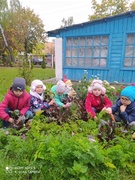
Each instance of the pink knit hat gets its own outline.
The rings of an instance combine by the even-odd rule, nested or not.
[[[106,90],[103,86],[103,82],[100,80],[93,80],[92,83],[88,88],[88,92],[91,93],[92,93],[93,89],[100,89],[102,94],[105,94],[106,92]]]
[[[61,80],[60,79],[57,83],[56,88],[56,92],[59,93],[64,93],[65,92],[67,88],[66,89],[66,84]]]

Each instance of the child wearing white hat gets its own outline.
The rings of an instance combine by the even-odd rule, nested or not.
[[[88,92],[85,103],[86,110],[91,117],[91,118],[96,119],[97,117],[96,118],[96,113],[100,113],[99,112],[106,109],[107,108],[112,106],[112,104],[111,100],[107,97],[105,93],[106,93],[106,89],[104,88],[103,83],[101,80],[93,80],[92,83],[88,89]]]
[[[46,87],[41,80],[35,79],[37,80],[33,80],[31,84],[30,89],[31,100],[30,102],[31,106],[31,110],[34,114],[38,111],[44,110],[50,108],[50,104],[51,106],[54,102],[53,100],[49,102],[46,102],[44,99],[44,93],[46,89]]]

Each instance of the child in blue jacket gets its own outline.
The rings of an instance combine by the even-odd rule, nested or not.
[[[116,101],[116,105],[115,103],[111,108],[107,108],[106,111],[106,113],[110,114],[114,114],[115,121],[118,122],[123,121],[125,125],[126,124],[129,124],[130,126],[135,125],[135,86],[128,86],[126,87],[122,90],[122,91],[120,95],[120,98]]]

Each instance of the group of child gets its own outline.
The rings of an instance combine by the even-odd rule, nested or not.
[[[72,86],[72,82],[69,80],[64,81],[60,80],[51,89],[55,97],[48,103],[44,98],[44,94],[46,87],[41,80],[35,79],[37,80],[32,81],[30,88],[30,93],[26,92],[26,83],[24,78],[15,78],[12,85],[8,91],[4,99],[0,104],[0,117],[3,121],[3,128],[7,128],[11,125],[15,123],[15,122],[11,115],[11,111],[18,109],[20,111],[20,115],[16,122],[17,125],[20,122],[22,118],[25,118],[25,123],[30,119],[32,119],[36,112],[50,108],[50,106],[55,104],[61,108],[67,108],[71,106],[71,102],[64,103],[62,100],[67,96],[75,97],[76,93]],[[86,110],[92,119],[97,119],[97,115],[100,111],[104,111],[108,114],[114,114],[115,121],[122,121],[126,124],[135,125],[135,86],[128,86],[123,89],[118,99],[114,105],[112,103],[110,99],[106,95],[106,91],[101,80],[94,80],[91,84],[88,89],[88,93],[86,98],[85,103]]]

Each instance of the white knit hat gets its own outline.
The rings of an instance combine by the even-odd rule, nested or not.
[[[103,82],[100,80],[93,80],[92,83],[88,88],[88,92],[91,93],[92,93],[93,89],[100,89],[102,94],[105,94],[106,92],[106,90],[103,86]]]
[[[32,81],[31,85],[30,90],[34,92],[36,88],[36,86],[40,85],[44,86],[43,87],[44,92],[46,89],[46,87],[41,80],[35,79],[37,80]]]
[[[65,92],[67,88],[66,89],[66,84],[61,80],[60,79],[57,83],[56,88],[56,92],[59,93],[64,93]]]

